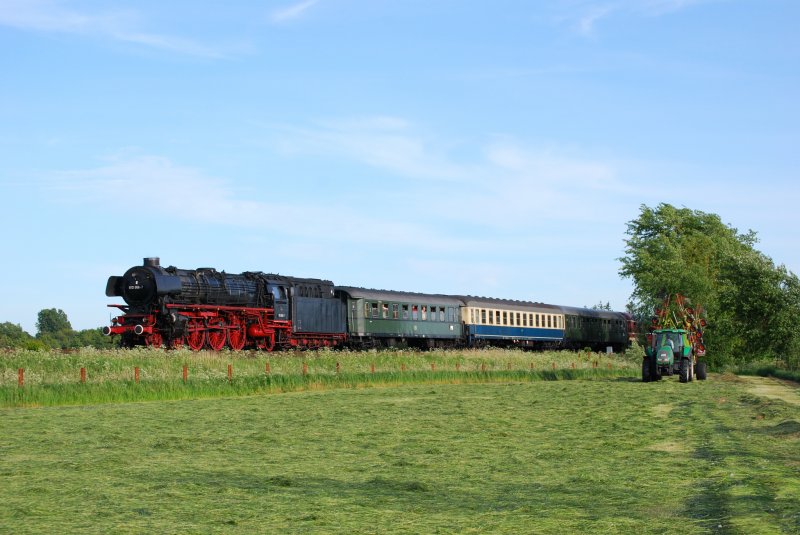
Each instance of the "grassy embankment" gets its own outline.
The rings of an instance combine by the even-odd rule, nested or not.
[[[409,351],[356,352],[332,351],[293,353],[260,353],[206,352],[147,350],[98,350],[86,349],[72,353],[25,351],[0,352],[0,406],[44,406],[154,400],[187,399],[339,388],[383,386],[419,383],[463,383],[543,380],[637,375],[640,366],[634,359],[582,352],[529,352],[500,350],[419,352]],[[18,388],[18,368],[24,368],[24,388]],[[86,383],[80,383],[80,368],[86,369]],[[141,377],[138,385],[134,379],[136,366]],[[187,367],[187,381],[183,380],[183,366]],[[228,365],[233,377],[228,381]]]
[[[29,533],[586,533],[795,533],[800,531],[800,404],[760,396],[734,376],[712,375],[709,381],[679,384],[676,377],[648,384],[624,377],[579,381],[524,382],[510,378],[500,384],[407,384],[389,388],[343,389],[298,392],[278,395],[64,407],[0,408],[0,532]]]

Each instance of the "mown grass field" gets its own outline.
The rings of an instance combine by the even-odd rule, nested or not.
[[[708,381],[679,385],[677,378],[643,385],[630,369],[626,375],[550,381],[501,377],[499,382],[377,383],[371,388],[353,387],[215,398],[0,409],[0,532],[27,533],[77,532],[86,533],[679,533],[795,533],[800,531],[800,412],[796,388],[762,378],[743,380],[731,375],[712,375]],[[500,363],[496,374],[509,374]]]

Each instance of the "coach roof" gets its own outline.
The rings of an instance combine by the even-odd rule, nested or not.
[[[377,301],[396,302],[413,302],[421,304],[435,304],[440,305],[463,306],[462,300],[456,296],[445,295],[441,294],[428,294],[409,292],[370,289],[357,287],[336,286],[334,290],[343,292],[355,299],[365,299]]]

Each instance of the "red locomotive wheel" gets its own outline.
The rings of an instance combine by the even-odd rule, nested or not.
[[[232,315],[228,319],[229,326],[228,335],[228,343],[231,349],[235,351],[240,351],[245,347],[247,339],[246,336],[246,331],[244,322],[237,316]]]
[[[205,344],[206,338],[205,328],[201,321],[194,319],[189,322],[187,327],[186,342],[193,351],[200,351]]]
[[[153,332],[145,337],[145,344],[149,347],[161,348],[163,344],[163,338],[161,334],[157,332]]]
[[[219,351],[223,349],[226,343],[227,336],[227,332],[225,320],[221,318],[210,318],[207,323],[208,328],[207,341],[209,348],[215,351]]]

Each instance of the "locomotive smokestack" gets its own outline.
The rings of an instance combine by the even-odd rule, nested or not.
[[[147,257],[143,258],[144,266],[149,267],[159,267],[160,265],[160,258],[158,257]]]

